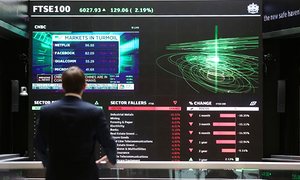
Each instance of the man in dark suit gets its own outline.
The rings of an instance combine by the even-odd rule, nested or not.
[[[98,180],[98,171],[97,164],[101,161],[105,161],[110,164],[116,164],[116,144],[110,134],[106,120],[103,111],[91,104],[81,100],[82,93],[86,86],[85,77],[83,71],[77,67],[71,67],[62,73],[62,85],[65,92],[65,97],[51,104],[42,107],[40,113],[39,123],[35,140],[35,146],[37,154],[41,159],[46,169],[46,180]],[[95,159],[95,144],[97,140],[100,143],[106,155],[98,160]]]

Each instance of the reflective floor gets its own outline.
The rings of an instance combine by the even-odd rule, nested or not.
[[[128,179],[137,180],[146,180],[150,179],[155,180],[168,180],[172,179],[177,180],[203,179],[276,179],[280,180],[287,179],[292,179],[296,180],[300,179],[300,171],[290,171],[270,170],[248,169],[220,170],[194,169],[178,170],[146,169],[129,169],[123,170],[117,169],[113,170],[107,169],[99,170],[100,178],[98,179],[105,180],[114,180],[118,179],[123,180],[130,180]],[[45,170],[0,170],[0,180],[39,180],[44,179]]]

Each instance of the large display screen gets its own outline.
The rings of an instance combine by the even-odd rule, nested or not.
[[[213,1],[202,1],[87,1],[59,2],[31,1],[31,75],[29,144],[31,144],[40,107],[63,97],[63,91],[61,85],[61,73],[70,66],[77,65],[85,72],[88,85],[82,99],[103,108],[110,126],[110,131],[117,143],[117,161],[198,161],[217,160],[228,161],[259,160],[262,156],[262,85],[261,2],[257,0],[221,0]],[[31,158],[36,159],[34,148],[30,146]]]

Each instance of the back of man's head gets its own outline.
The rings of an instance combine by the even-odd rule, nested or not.
[[[84,73],[79,67],[73,66],[69,68],[62,73],[62,86],[66,94],[67,93],[75,93],[79,94],[85,87],[85,82],[86,84],[85,77]]]

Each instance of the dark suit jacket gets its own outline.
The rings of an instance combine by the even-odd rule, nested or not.
[[[116,144],[110,134],[106,120],[103,111],[91,104],[83,101],[75,96],[65,96],[64,98],[49,105],[43,106],[40,112],[40,117],[35,142],[35,146],[37,154],[41,159],[46,169],[46,178],[49,180],[94,180],[98,179],[98,170],[95,161],[95,144],[97,140],[100,143],[111,163],[116,163]]]

